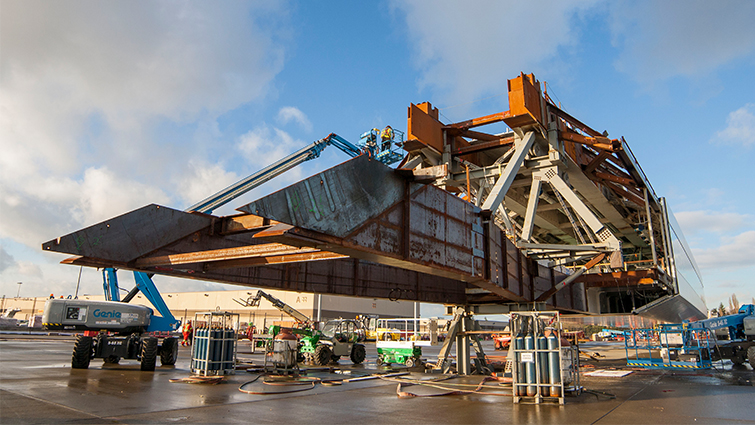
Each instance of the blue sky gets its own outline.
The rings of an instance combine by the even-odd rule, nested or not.
[[[564,109],[596,129],[627,140],[660,197],[666,196],[701,266],[709,308],[733,295],[748,303],[755,294],[755,232],[751,166],[755,157],[755,1],[471,1],[280,2],[92,1],[49,2],[0,0],[0,294],[15,296],[22,281],[21,295],[69,294],[74,292],[79,269],[57,264],[65,257],[40,251],[43,242],[152,202],[182,209],[288,153],[333,132],[355,142],[364,130],[389,124],[404,131],[409,102],[432,101],[447,122],[508,110],[505,80],[533,71]],[[348,158],[333,147],[317,159],[273,181],[216,213],[231,213],[235,207]],[[165,291],[220,289],[220,285],[157,278],[158,286]],[[101,277],[95,270],[83,270],[81,293],[99,293]]]

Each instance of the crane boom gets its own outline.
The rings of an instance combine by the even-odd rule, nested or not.
[[[261,298],[265,298],[276,308],[294,318],[296,322],[305,325],[309,325],[312,319],[280,300],[271,295],[259,289],[256,295],[245,301],[235,300],[238,303],[248,307],[254,307],[259,306]]]

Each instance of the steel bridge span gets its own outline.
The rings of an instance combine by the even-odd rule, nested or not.
[[[491,314],[520,309],[553,308],[566,313],[597,314],[635,313],[666,321],[694,320],[705,316],[701,277],[685,241],[664,199],[657,196],[624,139],[610,139],[555,106],[532,74],[509,80],[509,110],[457,123],[443,124],[431,103],[410,104],[404,158],[395,170],[364,154],[239,208],[239,215],[221,216],[150,205],[44,243],[43,250],[72,254],[65,264],[126,269],[153,274],[283,290],[460,305],[478,313]],[[505,123],[507,130],[501,133],[483,132],[485,125]]]

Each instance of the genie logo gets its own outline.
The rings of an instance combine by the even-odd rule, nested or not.
[[[93,313],[94,317],[105,318],[116,318],[120,319],[121,317],[121,313],[117,311],[103,311],[99,309],[95,309]]]

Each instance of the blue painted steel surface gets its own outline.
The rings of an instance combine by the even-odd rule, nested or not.
[[[103,278],[103,284],[105,295],[106,300],[111,301],[120,301],[118,282],[116,273],[114,268],[106,268],[102,270]]]
[[[711,330],[714,330],[727,328],[729,332],[729,336],[731,340],[742,340],[747,339],[744,330],[744,319],[749,316],[755,315],[755,305],[749,304],[741,306],[737,314],[728,315],[728,316],[706,319],[690,323],[689,326],[694,327],[700,327]]]
[[[146,273],[138,272],[134,272],[134,276],[136,284],[139,289],[163,317],[153,316],[147,329],[148,332],[172,330],[177,330],[180,323],[172,314],[162,298],[151,279]]]

